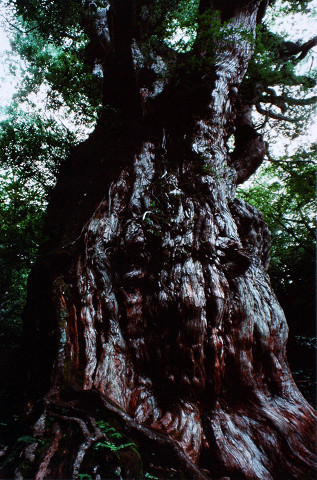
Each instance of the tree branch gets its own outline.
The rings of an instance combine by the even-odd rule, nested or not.
[[[311,164],[315,165],[315,161],[308,158],[309,159],[299,159],[293,160],[295,159],[286,159],[284,160],[280,159],[285,157],[282,157],[279,159],[278,160],[273,158],[270,153],[268,144],[266,142],[266,156],[268,161],[272,163],[283,165],[288,164],[293,164],[300,163]]]
[[[296,63],[304,59],[309,52],[313,47],[317,45],[317,36],[308,41],[301,45],[299,43],[291,42],[283,42],[279,48],[281,55],[282,59],[286,60],[299,54],[301,54],[296,58],[292,60]]]
[[[268,95],[261,95],[259,99],[259,103],[270,103],[275,105],[279,107],[283,113],[287,110],[287,105],[297,106],[301,106],[312,105],[317,102],[317,96],[310,97],[308,98],[304,98],[298,99],[284,95],[279,96],[275,94]],[[265,89],[268,91],[270,89]]]
[[[298,118],[293,118],[287,117],[283,115],[277,113],[271,112],[273,111],[266,110],[261,107],[259,103],[258,103],[255,105],[257,112],[267,117],[269,117],[276,120],[287,121],[287,122],[296,123],[298,120]]]
[[[303,243],[302,239],[297,236],[294,230],[291,226],[287,226],[278,218],[276,218],[277,223],[288,233],[293,237],[296,241],[305,251],[310,252],[310,249]],[[287,220],[286,218],[285,220]]]
[[[310,235],[311,235],[314,240],[315,238],[315,229],[311,228],[311,227],[308,223],[306,219],[304,214],[303,213],[300,205],[298,201],[296,201],[299,215],[301,217],[301,221],[305,226]]]
[[[27,34],[37,29],[38,29],[38,25],[27,30],[23,30],[18,27],[8,20],[5,16],[1,14],[0,16],[3,18],[8,25],[16,30],[20,33],[23,34]]]
[[[93,59],[93,63],[96,64],[103,65],[105,53],[110,44],[110,36],[107,16],[110,6],[108,1],[105,8],[98,8],[94,2],[89,0],[85,0],[83,3],[84,7],[81,18],[81,25],[84,31],[89,37],[91,44],[89,50],[89,54]]]

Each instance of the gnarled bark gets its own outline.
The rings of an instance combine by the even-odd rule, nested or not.
[[[114,84],[107,80],[116,107],[125,109],[119,120],[103,116],[91,137],[75,151],[60,176],[48,212],[51,240],[31,275],[24,336],[28,376],[32,386],[33,404],[29,414],[32,419],[34,443],[7,461],[4,472],[15,472],[15,478],[75,478],[85,473],[94,478],[142,478],[146,471],[160,478],[223,478],[253,480],[314,479],[314,411],[296,388],[286,361],[287,324],[271,287],[267,273],[270,236],[261,214],[248,204],[235,198],[235,183],[245,180],[256,169],[264,155],[262,138],[243,135],[243,127],[253,128],[249,110],[242,107],[237,99],[237,93],[253,50],[246,36],[232,33],[230,38],[219,42],[209,93],[203,77],[196,85],[202,103],[186,102],[193,91],[179,87],[177,82],[159,78],[166,65],[157,52],[145,60],[142,56],[141,47],[129,40],[116,44],[115,55],[123,54],[119,62],[106,58],[114,75],[125,64],[126,77]],[[254,33],[260,1],[235,2],[230,11],[235,32],[244,29]],[[123,28],[118,19],[131,13],[123,11],[121,2],[113,2],[113,36]],[[236,125],[236,148],[230,158],[225,142]],[[138,71],[152,70],[151,85],[138,85]],[[101,421],[106,421],[123,435],[121,448],[108,429]],[[124,100],[118,95],[128,80],[133,93],[126,90]],[[132,443],[138,446],[141,458]]]

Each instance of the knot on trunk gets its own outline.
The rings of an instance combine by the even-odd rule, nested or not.
[[[235,134],[235,148],[230,157],[230,162],[237,172],[237,184],[240,184],[246,181],[257,169],[263,161],[266,151],[266,146],[262,136],[256,131],[254,127],[249,124],[238,125]]]
[[[254,207],[242,200],[235,199],[235,201],[231,204],[230,209],[232,214],[235,219],[237,225],[240,238],[243,246],[243,250],[249,258],[253,258],[253,260],[258,257],[263,266],[265,271],[268,269],[269,263],[269,255],[271,244],[271,238],[270,233],[261,213]]]
[[[251,263],[251,259],[247,252],[243,248],[236,240],[224,238],[219,237],[217,244],[222,265],[224,271],[233,275],[243,274],[247,270]]]

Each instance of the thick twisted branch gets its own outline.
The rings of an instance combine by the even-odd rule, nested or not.
[[[286,95],[277,95],[273,89],[265,89],[271,93],[267,95],[261,95],[259,101],[261,103],[269,103],[275,105],[280,108],[282,112],[286,111],[288,105],[295,106],[306,106],[315,104],[317,101],[317,96],[314,96],[306,98],[296,98],[290,97]]]
[[[261,114],[265,116],[265,117],[269,117],[275,120],[286,121],[291,123],[295,123],[300,119],[296,118],[293,118],[282,115],[275,112],[270,111],[272,110],[267,110],[262,108],[258,102],[255,106],[257,111]]]
[[[292,58],[299,54],[301,54],[297,57],[292,59],[294,63],[296,63],[304,59],[311,49],[317,45],[317,35],[303,44],[299,44],[298,42],[283,42],[279,48],[282,59],[286,61],[287,60]]]

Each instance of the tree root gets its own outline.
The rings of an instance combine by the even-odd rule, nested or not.
[[[146,470],[152,470],[160,479],[173,479],[210,480],[210,476],[189,460],[181,448],[175,441],[138,423],[118,406],[97,391],[86,391],[73,393],[71,399],[47,395],[43,400],[43,410],[31,429],[32,435],[21,437],[10,451],[2,466],[6,466],[1,471],[1,478],[32,478],[39,480],[50,478],[69,478],[76,480],[83,474],[89,475],[96,480],[109,477],[111,470],[116,465],[118,480],[142,480],[144,475],[136,476],[134,463],[140,462]],[[105,448],[98,451],[98,444],[105,445],[110,444],[109,435],[99,425],[100,419],[107,420],[110,430],[117,430],[127,437],[127,442],[120,451],[120,456]],[[33,439],[34,443],[25,445],[20,439]],[[129,445],[138,447],[140,451],[135,450],[129,455]],[[108,476],[99,475],[106,471]],[[70,427],[75,423],[77,427]],[[125,461],[129,464],[126,468]]]

